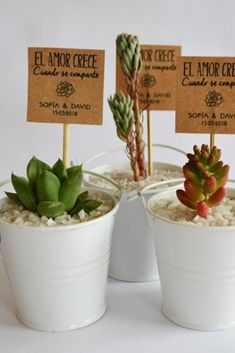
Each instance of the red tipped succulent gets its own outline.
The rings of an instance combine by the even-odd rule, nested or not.
[[[176,193],[180,202],[191,209],[195,209],[198,215],[207,219],[208,212],[208,208],[219,204],[225,196],[225,191],[224,186],[228,179],[229,166],[220,161],[221,150],[214,146],[210,152],[208,145],[203,144],[200,149],[196,144],[193,148],[195,154],[187,154],[188,162],[183,167],[183,173],[185,178],[184,187],[185,190],[177,190]]]

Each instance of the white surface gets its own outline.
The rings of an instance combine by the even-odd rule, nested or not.
[[[62,353],[160,353],[235,353],[235,328],[214,332],[201,332],[182,328],[168,321],[161,313],[161,299],[159,282],[140,283],[136,284],[109,280],[108,287],[108,307],[104,317],[92,325],[88,327],[73,331],[61,333],[49,333],[34,331],[23,326],[15,317],[15,310],[7,279],[0,260],[0,353],[49,353],[53,352]]]
[[[26,123],[27,97],[27,46],[36,46],[106,49],[106,55],[104,105],[104,125],[99,127],[77,125],[71,127],[71,157],[82,161],[96,152],[108,149],[114,146],[123,146],[122,142],[117,138],[113,120],[107,105],[107,97],[114,93],[115,81],[115,37],[122,32],[128,32],[139,35],[140,41],[144,44],[171,44],[182,45],[183,55],[235,56],[235,29],[234,22],[235,2],[231,0],[144,0],[102,0],[98,1],[74,0],[39,0],[1,0],[0,15],[0,41],[1,45],[0,68],[1,83],[0,88],[1,103],[0,108],[1,125],[0,132],[0,180],[8,176],[11,171],[22,171],[27,162],[33,154],[49,163],[53,163],[61,154],[62,125]],[[168,143],[179,147],[190,152],[194,143],[210,142],[207,135],[174,134],[174,112],[153,112],[153,143]],[[220,135],[216,139],[219,146],[223,148],[223,158],[225,162],[231,164],[231,177],[235,177],[235,168],[232,164],[234,160],[233,151],[231,147],[235,137],[231,135]]]

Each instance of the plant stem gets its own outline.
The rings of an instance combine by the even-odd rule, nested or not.
[[[135,99],[134,104],[134,112],[136,131],[136,142],[137,156],[137,160],[139,168],[140,176],[144,178],[145,178],[146,174],[145,167],[144,159],[143,146],[142,129],[142,125],[140,119],[139,110],[139,106],[138,101],[139,100]]]
[[[139,174],[141,178],[146,178],[147,174],[145,167],[144,156],[143,135],[141,119],[139,107],[139,76],[137,71],[134,78],[132,81],[132,88],[134,104],[133,108],[134,112],[135,129],[136,133],[136,138],[135,136],[136,142],[137,157],[137,161],[139,168]]]
[[[139,179],[139,165],[138,167],[136,152],[135,147],[133,143],[133,139],[131,138],[130,137],[127,141],[127,148],[129,156],[131,162],[131,166],[132,168],[134,181],[138,181]]]

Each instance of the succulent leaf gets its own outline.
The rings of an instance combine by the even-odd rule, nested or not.
[[[14,188],[18,196],[18,197],[25,208],[31,211],[36,211],[36,206],[35,197],[34,199],[32,188],[29,182],[26,178],[17,176],[12,173],[12,175],[11,180]]]
[[[192,181],[195,185],[200,185],[200,183],[201,181],[199,176],[191,170],[187,162],[183,167],[183,173],[185,178]]]
[[[78,176],[76,175],[81,173],[82,175],[82,165],[76,165],[74,166],[73,166],[67,169],[67,173],[68,177],[72,177],[73,174],[75,178]]]
[[[63,162],[61,159],[58,159],[56,163],[53,165],[52,170],[53,174],[55,174],[58,178],[61,181],[59,182],[63,182],[67,177],[67,171]]]
[[[59,194],[59,201],[63,202],[65,206],[65,210],[66,212],[70,212],[74,206],[75,204],[80,191],[83,176],[81,167],[79,168],[72,167],[68,173],[68,178],[62,183]]]
[[[220,203],[223,199],[225,195],[225,191],[224,187],[221,187],[211,196],[210,197],[207,201],[208,206],[214,206]]]
[[[84,191],[84,192],[78,195],[75,206],[74,207],[71,212],[71,214],[75,214],[84,209],[85,212],[89,213],[93,210],[97,208],[101,205],[101,203],[95,200],[88,199],[89,195],[88,191]]]
[[[214,175],[216,179],[217,180],[219,181],[220,179],[224,179],[223,178],[228,176],[229,168],[229,166],[227,165],[225,165],[215,173],[214,174]]]
[[[189,199],[193,200],[194,201],[202,201],[206,198],[205,197],[199,188],[189,180],[185,180],[184,185],[185,191]]]
[[[38,212],[41,216],[45,216],[49,218],[55,218],[59,216],[64,214],[65,210],[64,204],[62,202],[54,201],[42,201],[38,204],[37,209]]]
[[[9,192],[5,192],[5,193],[9,199],[15,203],[15,204],[20,205],[21,205],[21,202],[17,194],[15,193]]]
[[[71,212],[71,214],[75,214],[79,212],[83,209],[85,212],[89,214],[92,211],[98,208],[101,204],[102,203],[96,200],[92,200],[88,199],[80,203],[76,203],[78,204],[75,206]]]
[[[98,208],[101,204],[102,203],[96,200],[86,200],[83,205],[83,208],[85,212],[89,214],[89,213]]]
[[[201,154],[201,157],[203,161],[207,161],[209,156],[209,153],[205,150],[203,150]]]
[[[200,150],[198,146],[196,144],[195,146],[194,144],[193,149],[195,155],[200,155]]]
[[[37,179],[40,174],[45,170],[51,170],[50,166],[48,165],[44,162],[38,159],[34,156],[33,156],[31,160],[29,162],[27,166],[27,177],[31,185],[34,187],[36,184]]]
[[[206,202],[202,201],[198,203],[197,206],[197,213],[200,217],[207,218],[208,214],[208,206]]]
[[[40,174],[37,180],[37,185],[36,183],[37,188],[37,192],[38,202],[45,201],[58,201],[59,195],[60,186],[60,182],[57,176],[51,172],[47,170],[46,170]]]
[[[192,208],[190,209],[195,209],[196,207],[196,203],[189,199],[185,191],[180,189],[176,191],[177,199],[178,197],[179,201],[187,207]]]
[[[88,191],[85,191],[80,194],[78,196],[76,203],[81,203],[88,199],[89,195]]]
[[[204,192],[206,195],[209,194],[214,193],[216,191],[217,187],[217,182],[215,177],[213,176],[211,176],[207,178],[206,179],[204,183]]]
[[[210,168],[211,173],[215,174],[216,173],[223,167],[223,162],[221,161],[216,162],[218,163],[213,164]]]

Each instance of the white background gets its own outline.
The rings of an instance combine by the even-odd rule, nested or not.
[[[71,126],[71,139],[70,143],[71,159],[76,159],[80,162],[96,152],[123,145],[117,138],[113,121],[106,102],[109,94],[114,93],[115,79],[115,37],[122,32],[137,34],[143,44],[159,44],[182,45],[183,55],[214,56],[235,56],[235,27],[234,22],[235,4],[234,0],[135,0],[131,1],[125,0],[37,0],[0,0],[0,43],[1,47],[0,60],[1,79],[0,86],[0,179],[6,178],[12,170],[20,172],[33,154],[51,164],[61,155],[62,133],[62,125],[26,123],[27,99],[27,46],[37,46],[106,49],[104,108],[104,125],[99,127],[78,125]],[[91,327],[73,332],[60,334],[40,333],[25,329],[15,318],[14,307],[4,272],[0,277],[0,353],[66,352],[71,353],[114,353],[235,353],[235,334],[233,329],[215,333],[196,332],[178,327],[164,318],[160,311],[160,295],[159,284],[128,284],[111,281],[108,288],[108,297],[109,309],[104,318]],[[193,144],[209,143],[208,135],[190,135],[174,134],[174,112],[154,112],[154,142],[170,144],[191,151]],[[217,143],[223,150],[223,160],[231,165],[231,176],[235,177],[234,150],[235,135],[222,135],[217,137]]]
[[[23,171],[26,164],[33,154],[49,163],[53,163],[62,154],[62,124],[26,123],[27,99],[27,47],[34,46],[105,49],[106,55],[104,105],[104,113],[103,126],[91,126],[75,125],[71,126],[70,153],[71,158],[81,162],[89,156],[99,151],[105,150],[115,146],[123,146],[122,142],[117,138],[113,120],[107,105],[107,96],[114,93],[115,81],[115,37],[122,32],[137,34],[143,44],[159,44],[182,45],[183,55],[214,56],[235,56],[235,31],[234,20],[235,4],[233,0],[167,0],[163,1],[157,0],[98,0],[39,0],[0,0],[0,43],[1,47],[0,64],[1,75],[0,92],[0,117],[1,121],[0,136],[0,179],[7,177],[11,171]],[[174,112],[159,112],[153,112],[154,127],[153,141],[157,143],[166,143],[180,147],[190,152],[194,144],[209,143],[209,135],[179,134],[174,133]],[[223,160],[231,165],[231,177],[235,176],[233,144],[235,140],[235,135],[221,135],[216,138],[217,145],[223,149]]]

